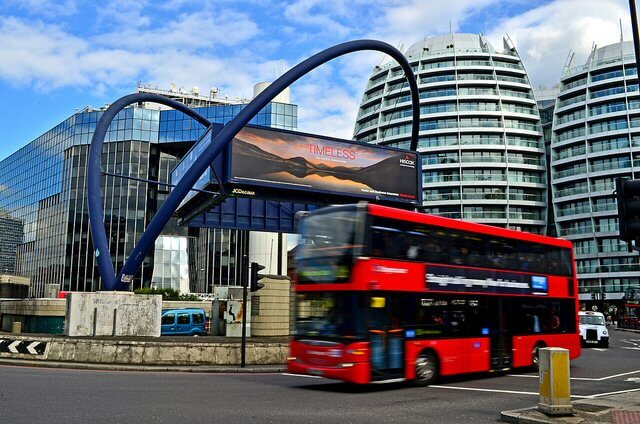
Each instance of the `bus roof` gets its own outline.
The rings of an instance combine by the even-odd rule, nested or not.
[[[521,240],[537,243],[569,248],[573,247],[572,242],[568,240],[514,230],[483,224],[417,212],[364,202],[360,203],[366,203],[369,213],[377,216],[439,226],[463,231],[476,233]]]

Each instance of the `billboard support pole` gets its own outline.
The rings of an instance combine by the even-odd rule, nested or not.
[[[260,111],[282,91],[300,78],[319,66],[340,56],[358,51],[373,50],[388,54],[401,66],[410,85],[413,116],[411,138],[411,150],[417,151],[420,114],[418,89],[414,73],[408,60],[400,51],[391,45],[377,40],[357,40],[336,45],[314,55],[295,66],[277,79],[242,109],[215,137],[208,148],[197,158],[165,200],[140,238],[114,281],[108,242],[102,221],[102,203],[99,176],[102,145],[107,127],[117,112],[126,106],[139,100],[130,101],[132,95],[123,97],[111,106],[119,105],[115,113],[110,113],[108,119],[101,119],[98,125],[104,124],[99,136],[97,127],[92,140],[89,166],[90,176],[94,173],[93,183],[89,187],[89,194],[94,193],[93,206],[90,210],[92,232],[96,249],[96,257],[103,253],[103,260],[99,261],[100,273],[109,284],[105,284],[105,289],[110,290],[121,288],[127,288],[162,230],[182,201],[201,175],[242,128]],[[182,104],[179,110],[190,109]],[[189,115],[194,117],[195,112],[190,111]]]

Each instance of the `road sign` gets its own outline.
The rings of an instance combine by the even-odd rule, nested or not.
[[[33,355],[43,355],[46,349],[47,342],[33,341],[0,339],[0,353],[26,354]]]

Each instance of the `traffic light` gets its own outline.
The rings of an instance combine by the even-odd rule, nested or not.
[[[631,243],[640,240],[640,180],[636,179],[632,180],[619,178],[616,181],[616,192],[618,211],[619,233],[619,238],[629,244],[629,249],[631,252]]]
[[[252,262],[250,272],[250,291],[253,292],[257,291],[263,288],[264,284],[259,282],[264,276],[257,274],[266,267],[255,262]]]

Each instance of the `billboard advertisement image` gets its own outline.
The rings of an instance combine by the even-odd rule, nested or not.
[[[418,183],[418,171],[419,161],[417,153],[312,136],[298,133],[268,130],[252,127],[246,127],[233,139],[231,147],[231,157],[230,182],[244,186],[265,186],[276,189],[313,191],[387,201],[404,202],[417,204],[419,200]]]

